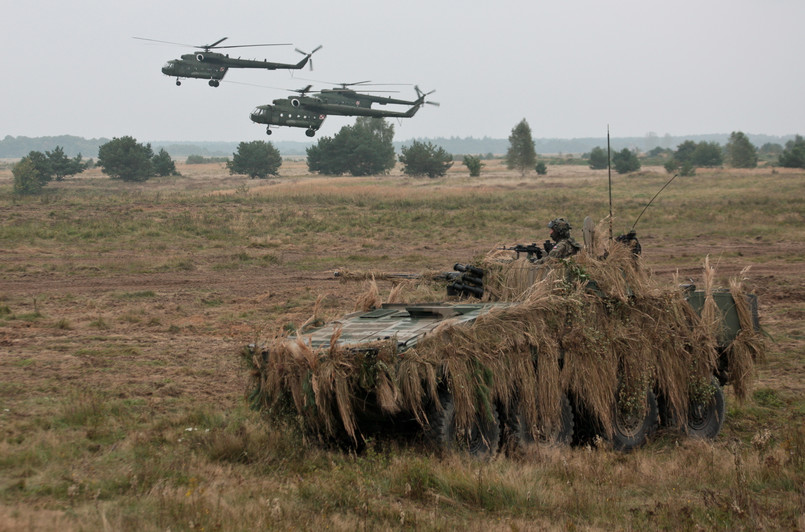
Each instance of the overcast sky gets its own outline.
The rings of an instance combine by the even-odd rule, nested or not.
[[[413,84],[435,92],[430,98],[442,105],[423,107],[414,118],[394,121],[397,141],[419,137],[505,137],[525,117],[535,138],[603,137],[608,124],[613,137],[741,132],[772,135],[805,134],[805,72],[802,55],[805,45],[805,0],[743,0],[609,1],[413,0],[394,2],[359,0],[254,1],[238,0],[118,0],[28,0],[3,3],[3,77],[0,104],[0,136],[44,136],[68,134],[90,138],[132,135],[140,141],[235,141],[267,139],[263,126],[250,122],[249,115],[254,107],[291,94],[282,90],[300,88],[310,81],[399,83],[399,98],[414,97]],[[180,88],[160,71],[164,63],[194,49],[134,40],[134,36],[200,45],[228,37],[227,45],[287,41],[295,46],[229,51],[234,56],[296,63],[301,57],[293,47],[309,50],[324,45],[313,57],[313,72],[230,70],[220,88],[210,88],[204,80],[185,80]],[[318,135],[332,135],[355,118],[329,116]],[[270,140],[308,140],[301,128],[276,129]],[[316,89],[331,86],[313,82]]]

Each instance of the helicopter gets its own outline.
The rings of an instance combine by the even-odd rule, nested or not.
[[[309,63],[312,71],[312,55],[323,47],[320,45],[308,53],[296,48],[295,51],[304,55],[303,59],[297,63],[281,63],[264,60],[255,60],[230,58],[228,54],[219,53],[211,50],[252,47],[275,46],[289,46],[289,43],[219,46],[227,37],[210,44],[196,46],[139,37],[134,37],[135,39],[197,48],[198,50],[191,54],[183,54],[179,59],[169,60],[162,68],[163,74],[176,78],[176,85],[181,86],[181,78],[188,78],[209,79],[208,84],[212,87],[218,87],[229,68],[247,68],[273,70],[282,69],[295,70],[302,69]]]
[[[272,134],[271,125],[306,128],[307,137],[313,137],[328,115],[408,118],[413,117],[423,104],[440,105],[424,99],[435,91],[424,93],[415,85],[417,99],[407,100],[358,92],[348,87],[348,85],[361,85],[369,82],[358,82],[350,84],[341,84],[341,87],[311,92],[312,85],[294,91],[299,95],[273,100],[272,104],[260,105],[249,115],[253,122],[267,125],[266,130],[267,135]],[[371,107],[375,103],[382,105],[407,105],[411,107],[405,111],[382,110]],[[316,93],[316,96],[308,96],[309,93]]]

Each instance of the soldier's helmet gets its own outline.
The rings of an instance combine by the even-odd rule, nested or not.
[[[548,224],[548,228],[552,229],[552,233],[556,234],[556,240],[564,238],[568,238],[570,235],[571,225],[565,219],[560,217],[550,221]]]

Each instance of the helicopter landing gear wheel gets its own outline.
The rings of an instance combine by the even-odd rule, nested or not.
[[[176,86],[181,86],[182,83],[181,82],[178,78],[175,83],[176,83]]]
[[[315,134],[315,130],[311,129],[307,129],[305,133],[307,137],[313,137]]]
[[[266,133],[267,135],[271,135],[272,133],[271,129],[268,126],[266,129]]]
[[[208,82],[211,87],[218,87],[219,85],[219,81],[217,80],[211,80]]]

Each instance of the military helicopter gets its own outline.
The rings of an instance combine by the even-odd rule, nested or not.
[[[313,137],[328,115],[412,118],[423,104],[440,105],[435,102],[425,101],[426,97],[435,91],[424,93],[415,85],[416,100],[407,100],[358,92],[348,87],[350,85],[361,85],[369,82],[341,83],[341,87],[311,92],[312,85],[294,91],[299,95],[275,100],[270,104],[258,106],[249,116],[253,122],[267,125],[266,133],[271,135],[271,125],[307,128],[306,133],[307,137]],[[381,105],[407,105],[411,107],[405,111],[384,110],[372,108],[373,103]],[[317,94],[309,97],[308,94]]]
[[[196,46],[139,37],[134,37],[135,39],[196,48],[199,49],[192,54],[183,54],[180,58],[168,61],[162,68],[163,74],[176,78],[176,85],[181,86],[180,78],[188,78],[209,79],[208,84],[212,87],[218,87],[229,68],[244,68],[274,70],[281,69],[296,70],[304,68],[306,64],[310,63],[312,71],[312,55],[323,47],[320,45],[308,53],[298,49],[294,49],[305,56],[301,61],[293,64],[235,58],[230,58],[228,54],[219,53],[211,50],[253,47],[276,46],[289,46],[290,43],[219,46],[228,37],[225,37],[211,44]]]

